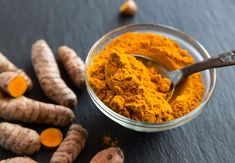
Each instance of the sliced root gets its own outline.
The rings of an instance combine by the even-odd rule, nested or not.
[[[19,97],[23,95],[27,89],[28,87],[27,82],[24,77],[24,76],[16,72],[7,71],[0,74],[0,88],[6,92],[8,94],[13,97]]]
[[[33,85],[32,81],[28,75],[21,69],[20,69],[9,60],[1,53],[0,54],[0,73],[8,71],[16,72],[20,74],[24,77],[27,82],[28,88],[28,90],[32,89]]]
[[[47,128],[49,129],[45,129],[40,135],[40,138],[41,142],[45,147],[50,148],[54,148],[60,145],[63,139],[63,135],[61,131],[59,129],[55,128]]]

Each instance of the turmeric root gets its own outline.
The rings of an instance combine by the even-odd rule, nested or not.
[[[65,138],[58,148],[52,156],[50,163],[71,163],[74,161],[85,146],[88,135],[87,131],[80,125],[76,124],[72,124],[69,129],[67,134]]]
[[[21,69],[20,69],[17,67],[10,61],[1,53],[0,54],[0,73],[7,71],[17,72],[21,74],[23,77],[24,75],[24,77],[27,82],[28,88],[29,90],[32,89],[33,85],[32,81],[28,75]]]
[[[35,161],[28,157],[13,157],[15,158],[10,158],[5,160],[1,160],[0,163],[39,163]]]
[[[7,120],[24,122],[25,123],[35,123],[48,124],[58,126],[66,126],[71,124],[75,117],[74,113],[69,109],[63,106],[45,103],[30,99],[23,96],[22,96],[18,98],[12,98],[4,97],[1,93],[0,102],[0,116]]]
[[[91,159],[90,163],[124,163],[124,156],[123,152],[120,148],[116,147],[110,147],[110,148],[103,150],[99,152]]]
[[[133,16],[137,13],[138,9],[138,7],[135,1],[133,0],[127,0],[121,5],[120,10],[120,14],[127,16]]]
[[[43,40],[38,40],[33,44],[32,49],[32,61],[34,69],[39,80],[41,86],[48,98],[59,104],[63,105],[72,109],[77,105],[77,98],[73,91],[68,87],[62,79],[60,75],[59,69],[53,54],[47,43]]]
[[[50,148],[54,148],[60,145],[63,139],[63,135],[61,131],[59,129],[55,128],[47,128],[49,129],[45,129],[40,135],[40,138],[41,142],[45,147]]]
[[[69,75],[71,79],[77,87],[81,87],[84,83],[84,75],[85,65],[82,59],[78,56],[74,50],[66,46],[62,46],[58,48],[58,54],[60,59],[64,65],[65,68]]]
[[[6,123],[8,122],[3,122],[1,123],[0,124],[0,146],[13,152],[19,154],[24,154],[29,155],[38,152],[41,146],[40,142],[40,138],[37,132],[31,129],[26,128],[16,124]]]
[[[0,88],[5,91],[5,92],[13,97],[18,97],[24,94],[27,89],[27,83],[24,77],[20,74],[16,72],[7,71],[0,74]]]

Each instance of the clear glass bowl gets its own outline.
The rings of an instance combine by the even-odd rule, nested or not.
[[[190,54],[194,57],[196,61],[199,61],[210,57],[210,56],[203,46],[192,37],[178,30],[168,26],[151,24],[132,24],[134,25],[129,25],[117,28],[108,33],[102,37],[94,44],[90,50],[86,59],[86,66],[85,79],[88,92],[92,100],[99,110],[103,113],[108,117],[117,123],[127,128],[138,131],[143,132],[157,132],[167,130],[181,126],[190,121],[199,115],[205,107],[212,95],[215,86],[216,80],[216,74],[215,69],[212,69],[201,72],[203,80],[205,87],[205,92],[202,101],[199,106],[189,113],[179,118],[170,121],[158,123],[151,123],[138,121],[127,118],[115,112],[105,105],[96,95],[92,88],[89,84],[87,76],[87,69],[88,65],[92,64],[93,57],[99,53],[110,41],[119,36],[127,32],[144,32],[161,34],[170,38],[174,40],[180,44],[182,48],[188,50]]]

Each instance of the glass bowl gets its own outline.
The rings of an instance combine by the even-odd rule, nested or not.
[[[199,115],[205,107],[212,95],[215,86],[216,80],[216,73],[215,69],[212,69],[201,72],[205,88],[203,99],[199,106],[189,113],[183,116],[173,120],[159,123],[151,123],[138,121],[130,119],[119,114],[115,112],[108,107],[98,98],[90,85],[89,85],[87,73],[88,65],[92,64],[93,57],[99,53],[110,41],[119,36],[127,32],[144,32],[161,34],[170,38],[174,40],[180,44],[182,48],[188,50],[190,54],[194,57],[195,61],[199,61],[210,57],[210,56],[203,46],[192,37],[178,30],[171,27],[162,25],[154,24],[133,24],[131,25],[123,26],[113,30],[102,37],[94,44],[90,50],[86,59],[86,65],[85,80],[88,92],[92,100],[99,110],[112,120],[121,125],[125,127],[136,131],[145,132],[157,132],[167,130],[181,126],[190,121]]]

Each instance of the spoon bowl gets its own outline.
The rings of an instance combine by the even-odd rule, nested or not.
[[[162,70],[160,71],[162,76],[167,78],[170,79],[171,83],[171,86],[166,98],[169,101],[171,98],[174,92],[176,86],[185,78],[190,75],[207,69],[223,67],[235,65],[235,50],[234,50],[227,52],[223,53],[211,58],[200,61],[188,66],[184,67],[183,68],[171,71],[169,71],[152,59],[143,55],[137,54],[133,54],[137,60],[140,60],[143,64],[147,65],[148,64],[154,65],[156,68]]]
[[[174,74],[171,73],[175,71],[169,71],[164,67],[158,63],[154,60],[146,56],[138,54],[132,54],[136,59],[140,61],[146,66],[150,66],[150,65],[155,67],[158,70],[162,77],[170,78],[171,82],[170,90],[168,92],[166,98],[167,101],[169,101],[173,95],[174,94],[175,86],[174,82],[173,83],[172,81],[174,81],[174,77],[173,79]],[[178,76],[179,75],[175,75],[177,78]]]

